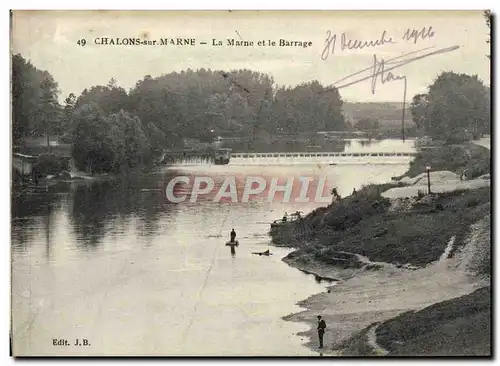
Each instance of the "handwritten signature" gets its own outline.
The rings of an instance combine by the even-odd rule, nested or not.
[[[381,59],[379,60],[375,54],[373,56],[374,61],[372,66],[363,69],[334,82],[333,85],[338,89],[344,88],[367,80],[371,79],[371,90],[374,95],[376,89],[377,81],[379,77],[382,84],[395,80],[406,80],[406,76],[396,76],[391,71],[416,61],[435,55],[451,52],[458,49],[460,46],[456,45],[456,46],[447,47],[434,50],[435,46],[433,46],[413,51],[407,53],[387,60]],[[368,72],[368,75],[364,75],[357,79],[338,85],[340,83],[366,72]]]
[[[375,54],[373,56],[373,65],[345,77],[332,84],[336,89],[340,89],[371,79],[371,92],[375,95],[378,79],[383,84],[393,81],[404,81],[402,117],[402,136],[404,142],[404,126],[407,91],[407,77],[403,75],[394,75],[392,71],[403,66],[422,59],[435,55],[451,52],[461,47],[457,45],[449,47],[437,49],[433,46],[414,51],[386,60],[377,58]],[[358,75],[362,75],[352,81],[347,81]],[[367,75],[364,75],[367,71]]]

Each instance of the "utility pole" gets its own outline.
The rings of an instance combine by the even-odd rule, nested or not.
[[[402,138],[403,144],[405,141],[405,124],[404,126],[405,120],[405,115],[407,91],[407,80],[405,76],[403,80],[404,82],[403,103],[402,118]]]
[[[427,166],[426,169],[427,173],[428,187],[428,194],[431,194],[431,190],[430,175],[430,171],[431,167],[429,166]]]

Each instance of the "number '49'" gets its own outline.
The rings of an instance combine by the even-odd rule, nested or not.
[[[86,44],[86,40],[84,39],[80,39],[77,41],[77,45],[81,46],[85,46]]]

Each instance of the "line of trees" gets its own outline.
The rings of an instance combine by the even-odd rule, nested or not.
[[[195,138],[207,142],[218,136],[258,136],[262,133],[268,134],[283,133],[289,134],[312,133],[323,130],[346,130],[349,126],[342,112],[343,102],[338,90],[313,81],[292,87],[277,86],[270,75],[245,69],[228,72],[206,69],[173,72],[156,78],[147,75],[128,91],[118,86],[116,80],[111,79],[107,85],[94,86],[77,96],[71,92],[61,105],[58,101],[58,85],[50,73],[38,69],[18,54],[12,57],[12,133],[14,145],[21,143],[25,138],[47,136],[56,136],[73,146],[72,154],[79,169],[91,172],[127,172],[134,168],[151,166],[160,158],[166,148],[181,148],[184,138]],[[429,136],[452,141],[467,132],[477,135],[490,132],[490,91],[477,76],[444,72],[430,85],[427,93],[414,96],[411,106],[413,122]],[[376,127],[376,122],[367,119],[357,127]]]
[[[183,138],[195,138],[208,143],[216,136],[257,136],[262,132],[272,134],[277,132],[292,134],[323,130],[345,130],[346,124],[342,111],[342,99],[337,89],[325,87],[316,81],[301,84],[294,87],[278,87],[270,75],[245,69],[228,72],[206,69],[173,72],[156,78],[147,75],[128,91],[118,86],[114,78],[106,85],[94,86],[85,90],[78,96],[71,92],[65,99],[63,105],[58,104],[58,84],[47,71],[40,71],[18,54],[12,57],[13,89],[13,108],[12,112],[14,145],[27,137],[57,136],[63,141],[73,144],[73,155],[78,168],[93,172],[126,171],[135,167],[149,165],[162,155],[163,149],[182,147]]]

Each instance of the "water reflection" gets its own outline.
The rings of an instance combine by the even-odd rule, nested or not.
[[[130,230],[141,239],[140,243],[148,245],[160,231],[170,231],[166,226],[174,224],[174,216],[181,210],[192,209],[204,221],[211,222],[210,217],[214,209],[220,211],[221,207],[215,208],[211,205],[185,202],[180,205],[169,202],[165,197],[165,186],[175,175],[187,175],[193,177],[202,173],[213,178],[217,189],[227,174],[235,176],[240,198],[247,174],[258,175],[251,167],[236,168],[205,166],[205,169],[190,171],[162,170],[154,173],[134,175],[125,179],[110,179],[102,181],[90,181],[74,183],[62,183],[48,187],[40,187],[31,191],[13,192],[11,199],[12,215],[11,235],[14,250],[25,250],[38,230],[43,230],[47,249],[47,256],[50,255],[50,242],[57,224],[54,215],[62,211],[69,222],[77,249],[86,250],[98,250],[106,234],[116,239]],[[371,150],[383,151],[413,149],[413,141],[383,140],[354,139],[341,141],[340,145],[348,151]],[[251,200],[242,206],[238,203],[228,206],[226,215],[236,210],[256,210],[261,203],[260,196],[267,197],[267,189],[259,195],[259,202]],[[286,177],[305,174],[283,168],[273,168],[259,174],[266,177],[266,181],[277,174]],[[345,174],[357,175],[357,169],[353,168],[337,178],[343,181],[352,180]],[[212,195],[201,195],[198,200],[210,200],[218,192],[214,190]],[[314,196],[316,181],[312,181],[309,191]],[[352,194],[352,183],[349,183],[344,194]],[[276,192],[275,199],[281,199],[282,192]],[[186,186],[188,200],[191,186]],[[293,188],[301,189],[294,186],[300,181],[296,180]],[[336,177],[336,170],[331,174]]]
[[[91,337],[96,345],[90,350],[81,350],[95,355],[298,355],[309,354],[309,350],[300,348],[300,339],[291,335],[307,329],[305,325],[284,322],[280,317],[301,310],[294,305],[300,300],[326,289],[311,277],[289,267],[280,260],[289,251],[274,247],[272,256],[260,256],[269,246],[269,223],[281,217],[284,212],[310,211],[322,203],[286,203],[256,199],[246,203],[214,202],[209,197],[193,203],[172,204],[165,199],[164,187],[171,178],[178,175],[211,176],[218,186],[226,175],[236,176],[237,186],[241,187],[239,176],[329,176],[341,195],[351,194],[353,188],[369,182],[383,182],[407,170],[406,165],[354,166],[335,166],[310,164],[298,167],[259,166],[205,166],[185,167],[183,171],[166,170],[114,180],[82,182],[47,189],[43,192],[19,192],[12,196],[12,281],[14,329],[21,329],[29,323],[29,332],[14,332],[14,341],[21,353],[50,354],[75,351],[52,348],[52,336]],[[241,239],[239,248],[225,248],[232,226]],[[188,333],[186,345],[181,339],[191,318],[195,325]],[[220,314],[231,321],[220,321]]]
[[[45,235],[46,256],[50,257],[50,250],[51,232],[54,232],[56,225],[54,218],[55,213],[63,208],[63,196],[48,190],[42,194],[37,194],[33,192],[14,192],[11,196],[11,241],[14,250],[26,251],[32,243],[32,239],[36,234],[37,228],[43,228]]]
[[[146,238],[152,236],[160,230],[159,222],[164,216],[172,213],[173,205],[166,202],[162,188],[162,176],[154,173],[152,176],[136,178],[130,181],[120,180],[101,182],[76,187],[73,194],[73,204],[70,213],[71,222],[75,230],[77,241],[85,247],[96,248],[106,234],[111,232],[118,233],[127,231],[132,225],[139,235]],[[175,172],[169,172],[172,176]]]
[[[43,230],[47,247],[46,256],[50,257],[50,243],[57,227],[55,214],[64,212],[74,233],[77,248],[84,250],[97,250],[105,234],[125,232],[132,224],[139,235],[146,237],[151,236],[160,230],[159,222],[166,214],[170,214],[176,209],[165,200],[162,188],[163,180],[168,178],[160,174],[141,175],[130,180],[119,179],[100,181],[78,182],[70,184],[36,188],[37,190],[13,192],[11,196],[11,232],[13,249],[19,251],[25,251],[38,231]],[[169,172],[170,176],[177,172]]]

